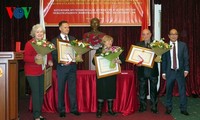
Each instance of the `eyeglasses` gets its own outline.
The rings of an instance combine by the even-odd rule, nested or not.
[[[177,34],[168,34],[171,35],[179,35]]]

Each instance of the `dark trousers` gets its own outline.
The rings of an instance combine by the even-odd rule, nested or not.
[[[41,116],[41,111],[43,102],[44,90],[44,76],[43,74],[40,76],[27,76],[27,79],[29,83],[32,93],[32,97],[33,111],[33,117],[35,118],[39,118],[37,117]]]
[[[65,99],[64,94],[65,96],[65,89],[66,83],[67,81],[68,88],[68,92],[70,104],[70,110],[71,112],[76,111],[77,111],[77,107],[76,92],[76,73],[77,67],[76,69],[76,64],[72,64],[74,65],[62,66],[58,65],[57,68],[58,85],[58,108],[59,112],[65,112]]]
[[[141,77],[143,78],[139,78],[139,83],[140,81],[139,86],[139,93],[140,105],[144,107],[145,109],[147,105],[146,106],[147,102],[146,104],[147,90],[147,82],[149,78],[150,82],[150,95],[151,107],[156,108],[157,108],[158,99],[157,96],[157,92],[158,94],[157,89],[158,78],[156,77]]]
[[[177,81],[178,85],[179,94],[180,98],[180,110],[184,111],[187,110],[187,103],[186,90],[185,86],[186,82],[186,79],[185,79],[183,71],[179,71],[179,70],[177,71],[171,70],[171,72],[168,76],[167,74],[166,83],[167,83],[166,88],[166,106],[168,109],[172,109],[172,94],[174,86],[175,80]]]

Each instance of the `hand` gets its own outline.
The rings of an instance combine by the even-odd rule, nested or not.
[[[41,54],[37,54],[35,57],[35,59],[39,60],[43,59],[43,56]]]
[[[142,63],[135,63],[137,64],[134,63],[132,64],[138,66],[136,67],[141,67],[142,65]]]
[[[116,58],[115,61],[115,63],[117,63],[121,64],[122,63],[120,59],[118,58]]]
[[[142,63],[137,63],[136,66],[141,67],[142,65]]]
[[[188,71],[184,71],[184,77],[187,77],[188,73]]]
[[[49,66],[53,66],[53,64],[52,60],[49,60],[48,63]]]
[[[68,62],[64,62],[63,65],[67,65],[66,66],[70,64],[72,62],[70,61],[66,61]]]
[[[166,79],[166,74],[162,74],[162,77],[165,81]]]

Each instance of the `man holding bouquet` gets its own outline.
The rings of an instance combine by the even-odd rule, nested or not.
[[[52,52],[53,60],[57,63],[56,70],[57,68],[58,86],[58,109],[60,114],[58,115],[61,117],[65,117],[66,113],[65,110],[66,110],[64,101],[64,97],[66,82],[68,83],[68,88],[70,104],[70,112],[75,115],[80,115],[80,114],[77,109],[76,89],[76,76],[77,66],[75,62],[76,62],[74,58],[75,58],[75,53],[72,57],[72,61],[60,63],[58,63],[58,52],[59,51],[55,50]],[[57,37],[52,40],[52,43],[54,43],[56,47],[57,45],[57,39],[61,39],[67,42],[68,41],[75,40],[75,37],[68,35],[70,29],[67,21],[62,21],[60,22],[59,23],[59,27],[60,33]]]
[[[150,68],[142,66],[142,63],[139,63],[135,65],[138,67],[138,72],[137,70],[139,82],[139,93],[140,105],[139,112],[143,112],[146,111],[147,107],[147,103],[146,99],[147,95],[147,85],[148,79],[150,82],[150,98],[151,110],[153,113],[157,113],[158,112],[157,107],[158,100],[157,95],[157,91],[158,75],[159,75],[158,71],[158,67],[156,62],[155,61],[153,68]],[[141,47],[151,48],[150,47],[150,43],[152,42],[151,37],[152,34],[151,33],[149,29],[145,29],[142,31],[142,35],[143,41],[142,41],[136,44]]]

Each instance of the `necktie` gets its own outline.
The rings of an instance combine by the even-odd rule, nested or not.
[[[177,65],[176,56],[176,48],[175,43],[173,43],[174,47],[173,48],[173,69],[177,69]]]
[[[69,41],[69,39],[67,35],[65,36],[65,40]]]
[[[150,43],[148,42],[146,42],[145,45],[146,48],[150,48]]]

